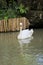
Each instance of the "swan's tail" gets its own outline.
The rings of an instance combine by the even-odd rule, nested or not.
[[[34,31],[33,30],[32,28],[31,31],[32,35]]]

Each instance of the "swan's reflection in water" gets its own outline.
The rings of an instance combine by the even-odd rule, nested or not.
[[[21,39],[17,41],[21,44],[23,44],[26,43],[24,44],[30,43],[33,38],[33,36],[30,37],[26,39]]]
[[[23,47],[25,44],[27,48],[28,46],[28,44],[32,42],[31,41],[33,38],[33,36],[30,37],[26,39],[22,39],[18,40],[18,41],[20,45],[20,47],[23,53]]]
[[[25,50],[28,49],[28,44],[31,43],[31,42],[33,38],[33,36],[30,37],[26,39],[22,39],[18,40],[18,41],[20,45],[21,53]],[[26,49],[24,49],[25,46]]]
[[[33,55],[27,53],[28,48],[28,44],[30,44],[32,42],[33,38],[34,37],[30,37],[26,39],[18,40],[18,41],[20,45],[20,55],[21,55],[25,65],[31,64],[29,65],[31,65],[32,60],[33,58],[32,59]],[[30,62],[30,60],[31,60],[31,61]]]

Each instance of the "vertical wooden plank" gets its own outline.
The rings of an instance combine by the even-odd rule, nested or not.
[[[11,31],[12,29],[12,18],[8,19],[8,31]]]
[[[12,23],[12,31],[16,31],[16,29],[17,25],[16,27],[17,22],[17,18],[13,18]]]
[[[5,21],[1,20],[0,21],[0,32],[3,32],[4,31],[3,22]]]
[[[26,24],[27,20],[24,16],[24,29],[26,29]]]
[[[7,30],[7,20],[3,20],[4,28],[5,33]]]
[[[17,28],[15,29],[20,30],[20,18],[17,18]]]
[[[30,24],[29,19],[27,19],[26,26],[26,28],[29,28]]]

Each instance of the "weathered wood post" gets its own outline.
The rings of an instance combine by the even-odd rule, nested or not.
[[[3,22],[5,21],[1,20],[0,21],[0,32],[3,32],[4,30],[4,28],[3,25],[4,27]]]
[[[8,19],[8,31],[11,31],[12,27],[12,18]]]
[[[6,32],[8,27],[7,26],[7,17],[5,17],[4,20],[4,31]]]
[[[17,22],[17,18],[13,18],[12,21],[12,31],[16,31],[16,30],[17,24],[16,26]]]
[[[17,27],[17,28],[15,29],[20,30],[20,18],[17,18],[17,25],[16,23]]]

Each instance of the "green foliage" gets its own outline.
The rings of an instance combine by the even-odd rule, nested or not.
[[[28,13],[29,9],[30,8],[26,7],[21,3],[20,4],[15,6],[15,10],[16,10],[17,17],[23,16],[23,15]]]
[[[6,13],[5,12],[5,16],[7,16],[9,18],[14,18],[18,15],[16,15],[16,11],[12,9],[8,9]]]
[[[7,6],[6,0],[0,0],[0,9],[6,8]]]
[[[28,7],[26,7],[21,3],[18,8],[19,8],[20,13],[22,14],[26,14],[28,10]]]
[[[0,10],[0,19],[3,19],[5,15],[6,10],[5,12],[5,10]]]
[[[24,6],[22,3],[18,4],[15,2],[13,2],[13,8],[9,7],[7,10],[7,8],[4,10],[0,10],[0,19],[4,19],[13,18],[24,16],[22,15],[25,14],[29,11],[29,8]]]
[[[7,16],[3,18],[6,20],[9,18]]]

